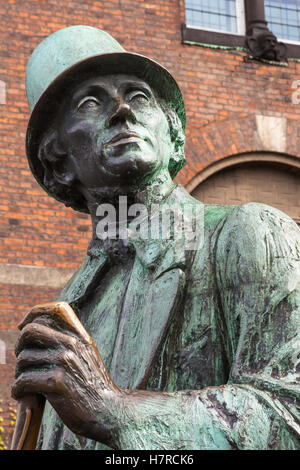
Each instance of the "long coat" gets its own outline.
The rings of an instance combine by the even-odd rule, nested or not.
[[[165,403],[157,410],[154,405],[140,405],[140,423],[132,425],[128,421],[120,431],[120,449],[300,449],[300,321],[299,270],[300,234],[297,225],[284,213],[263,204],[251,203],[239,206],[204,205],[192,198],[181,187],[177,187],[161,204],[162,210],[177,209],[187,202],[204,211],[203,240],[196,251],[187,251],[183,243],[172,240],[133,240],[134,253],[127,284],[120,298],[105,301],[120,304],[117,317],[111,318],[108,308],[97,313],[100,319],[96,327],[82,315],[87,299],[91,299],[96,288],[107,275],[107,257],[100,245],[92,244],[82,265],[63,290],[59,298],[70,303],[92,336],[113,379],[119,387],[131,389],[161,390],[167,392]],[[44,449],[63,448],[85,449],[106,448],[102,444],[74,435],[62,423],[54,410],[47,404],[42,427],[39,446]]]

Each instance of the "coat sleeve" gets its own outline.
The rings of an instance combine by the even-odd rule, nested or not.
[[[300,449],[300,291],[299,261],[300,245],[299,228],[290,218],[279,211],[265,205],[251,203],[239,207],[232,212],[221,229],[215,247],[216,278],[227,334],[226,347],[231,369],[228,383],[221,386],[210,387],[196,391],[185,391],[166,394],[151,392],[129,394],[127,402],[120,414],[120,430],[116,447],[138,449]]]
[[[232,366],[229,380],[229,384],[241,386],[261,404],[254,413],[258,422],[264,417],[264,427],[267,439],[265,443],[267,448],[287,448],[300,445],[300,270],[300,230],[294,221],[281,212],[266,205],[250,203],[239,207],[227,220],[219,236],[216,257],[217,280],[226,324],[228,341],[228,353]],[[243,417],[242,422],[247,423],[247,417]],[[258,439],[253,434],[253,444]]]

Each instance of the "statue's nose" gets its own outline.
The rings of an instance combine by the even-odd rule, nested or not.
[[[123,119],[130,116],[134,121],[136,121],[135,117],[128,103],[123,102],[119,102],[116,109],[109,118],[109,123],[110,125],[114,123],[116,121],[123,118]]]

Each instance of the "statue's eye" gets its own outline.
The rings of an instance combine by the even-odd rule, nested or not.
[[[130,102],[138,102],[142,103],[147,102],[149,101],[149,97],[144,91],[140,90],[133,90],[127,94],[127,101]]]
[[[77,109],[82,111],[85,110],[89,111],[88,110],[92,111],[94,110],[98,110],[100,106],[100,101],[95,97],[91,96],[87,96],[80,100],[80,101],[77,106]]]

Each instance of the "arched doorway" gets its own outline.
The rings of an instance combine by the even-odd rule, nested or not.
[[[212,204],[242,204],[248,202],[259,202],[267,204],[277,208],[289,215],[300,225],[300,173],[299,169],[285,164],[281,162],[261,161],[248,161],[244,163],[240,162],[218,171],[214,173],[195,187],[191,192],[194,197],[205,203]]]

